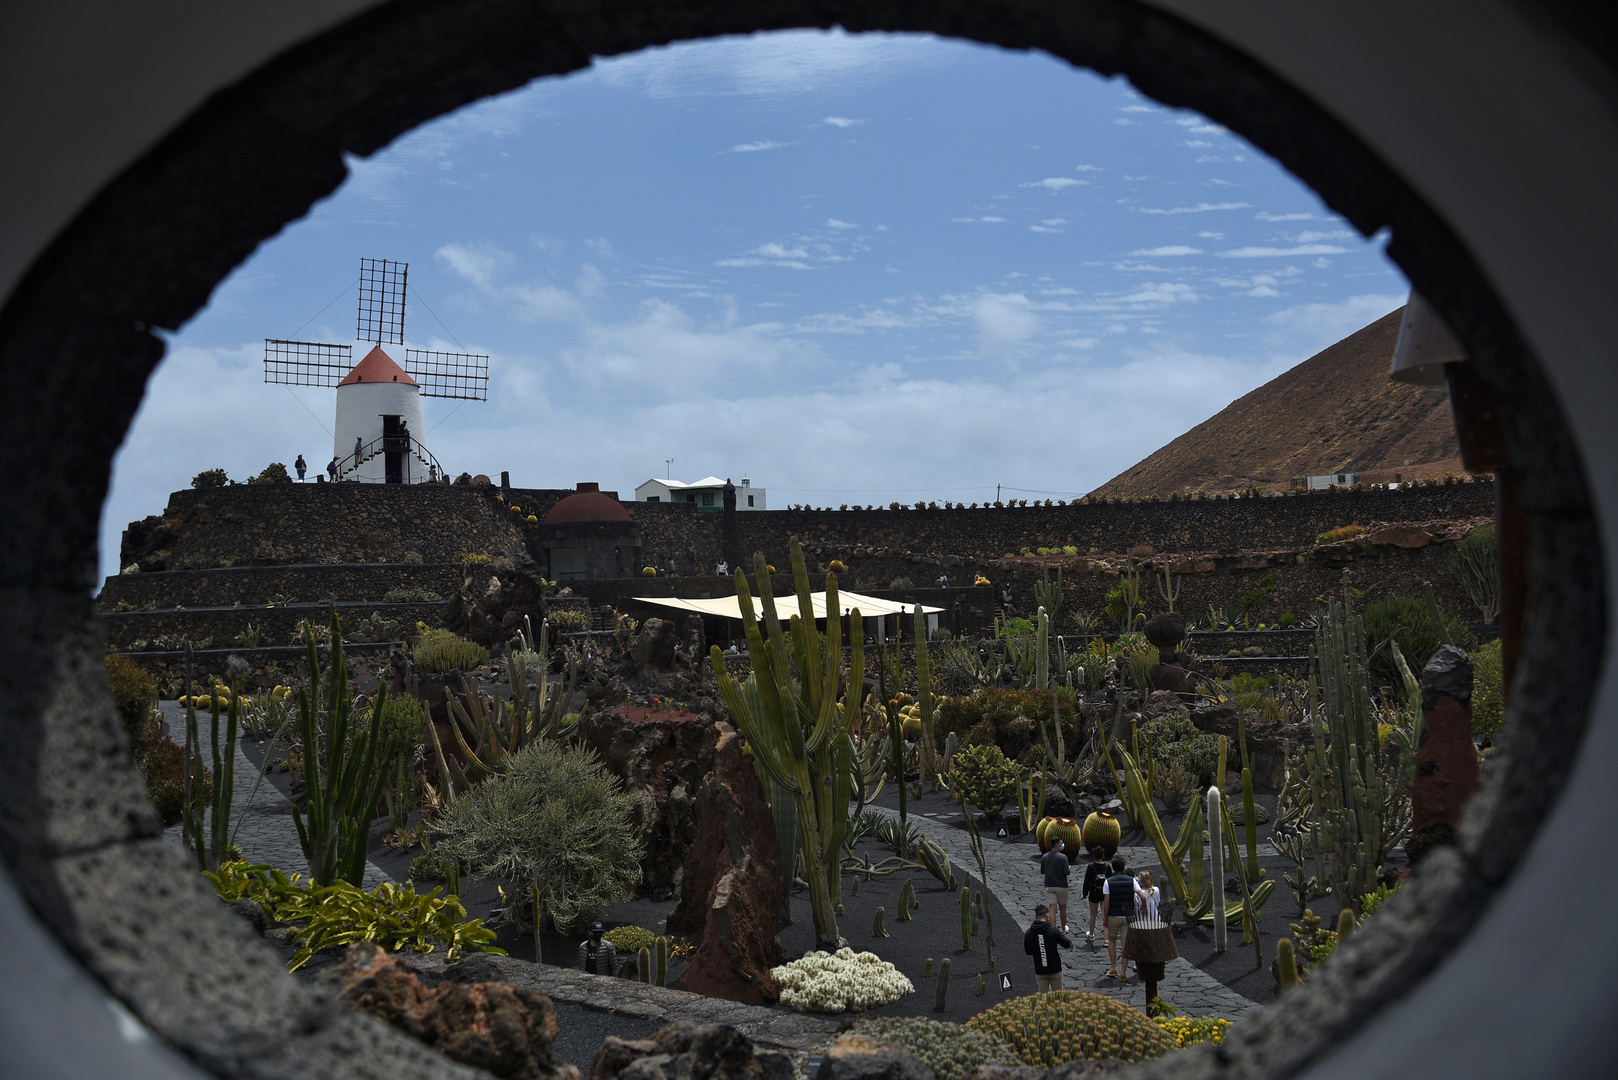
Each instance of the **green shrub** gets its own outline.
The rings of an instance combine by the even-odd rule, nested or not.
[[[1367,653],[1397,631],[1396,641],[1413,674],[1419,680],[1422,669],[1443,642],[1434,624],[1430,604],[1426,599],[1396,598],[1368,605],[1363,614]],[[1404,685],[1390,648],[1383,648],[1370,659],[1370,671],[1374,685],[1393,687],[1396,694],[1403,699]],[[1447,613],[1442,613],[1450,640],[1470,653],[1475,647],[1475,637],[1461,620]]]
[[[412,858],[409,869],[410,877],[415,880],[434,881],[449,881],[455,866],[454,860],[436,849]]]
[[[1317,545],[1328,544],[1356,537],[1365,531],[1363,526],[1358,524],[1349,524],[1328,530],[1318,535],[1315,541]]]
[[[277,462],[267,465],[259,475],[248,481],[252,484],[259,484],[289,482],[290,478],[285,464]]]
[[[979,1065],[1001,1065],[1016,1066],[1023,1063],[1014,1050],[995,1035],[969,1030],[959,1025],[918,1017],[881,1017],[859,1022],[854,1029],[857,1033],[893,1043],[901,1047],[931,1068],[936,1080],[961,1080]]]
[[[537,886],[543,918],[563,932],[581,926],[607,907],[628,898],[639,879],[644,840],[630,825],[636,799],[623,793],[618,778],[607,771],[592,751],[578,748],[566,753],[554,741],[539,739],[508,759],[505,770],[464,793],[438,821],[435,829],[444,839],[437,845],[481,874],[516,886],[517,911],[507,915],[531,923],[530,889]]]
[[[961,749],[954,755],[950,773],[950,787],[966,802],[991,816],[997,815],[1000,809],[1017,795],[1021,774],[1020,768],[1006,757],[997,746],[978,745]]]
[[[945,700],[936,708],[934,726],[937,737],[941,740],[953,733],[961,737],[962,745],[994,743],[1007,757],[1015,760],[1040,743],[1039,723],[1044,720],[1048,729],[1052,706],[1049,694],[1006,688],[992,688]],[[1059,713],[1066,737],[1070,740],[1077,734],[1078,714],[1069,691],[1058,688]],[[986,731],[979,726],[988,723],[993,738],[984,738]],[[1016,723],[1019,718],[1029,719],[1028,725]]]
[[[427,715],[419,700],[406,694],[389,694],[384,703],[382,713],[382,733],[385,746],[393,746],[400,755],[407,757],[422,740]]]
[[[964,1028],[998,1036],[1029,1066],[1051,1068],[1068,1061],[1117,1059],[1134,1062],[1157,1057],[1175,1048],[1175,1039],[1138,1009],[1104,995],[1071,991],[1024,996],[999,1004],[967,1021]]]
[[[424,954],[443,947],[446,959],[455,960],[463,950],[480,950],[505,956],[505,951],[494,946],[495,934],[478,920],[468,920],[458,897],[439,897],[439,887],[421,896],[410,886],[386,882],[367,892],[344,881],[320,888],[266,867],[234,861],[223,863],[217,872],[205,873],[225,903],[251,898],[262,906],[268,921],[300,923],[291,935],[302,944],[287,970],[295,970],[323,948],[363,941],[374,942],[392,951],[407,947]]]
[[[105,673],[121,720],[129,738],[130,745],[137,753],[155,734],[152,723],[151,710],[158,696],[157,681],[146,670],[126,656],[110,653],[104,660]]]
[[[1470,652],[1470,658],[1474,667],[1474,681],[1472,703],[1472,727],[1474,736],[1492,741],[1502,722],[1504,714],[1502,648],[1501,642],[1498,638]]]
[[[650,931],[638,926],[628,925],[613,928],[605,933],[605,938],[613,944],[620,957],[635,957],[641,948],[652,948],[655,942],[655,935]]]
[[[585,611],[575,608],[561,608],[550,612],[547,617],[553,627],[560,632],[577,632],[586,629],[588,619]]]
[[[1224,780],[1213,776],[1217,769],[1218,737],[1197,729],[1188,712],[1177,711],[1150,718],[1139,725],[1138,730],[1143,749],[1148,741],[1160,771],[1176,765],[1197,778],[1199,784],[1206,785]]]
[[[194,476],[191,485],[194,489],[216,488],[225,486],[228,481],[226,470],[222,468],[216,468],[202,471]]]
[[[442,674],[450,671],[475,669],[487,663],[489,658],[488,650],[481,646],[442,629],[430,629],[421,634],[413,650],[413,658],[417,665],[430,672]]]

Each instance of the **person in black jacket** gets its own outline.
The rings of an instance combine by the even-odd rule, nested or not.
[[[1025,934],[1025,953],[1034,957],[1037,992],[1062,991],[1062,963],[1057,948],[1071,948],[1071,941],[1049,921],[1049,907],[1043,903],[1034,908],[1035,919]]]
[[[1127,871],[1127,862],[1120,853],[1112,859],[1113,873],[1102,884],[1106,916],[1105,930],[1111,968],[1106,974],[1124,981],[1128,979],[1126,965],[1121,962],[1129,920],[1135,916],[1139,883]]]
[[[1086,936],[1088,944],[1093,945],[1094,930],[1102,899],[1102,883],[1110,873],[1110,866],[1103,848],[1098,846],[1091,849],[1092,862],[1087,865],[1082,885],[1081,895],[1089,904],[1089,926]],[[1105,932],[1105,921],[1102,928]]]

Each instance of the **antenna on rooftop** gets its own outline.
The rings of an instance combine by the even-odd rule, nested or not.
[[[376,345],[403,346],[408,264],[384,259],[361,258],[356,339]],[[354,367],[352,345],[265,339],[265,383],[322,387],[336,387]],[[405,348],[402,367],[419,385],[422,396],[482,401],[487,399],[488,355],[412,349]]]

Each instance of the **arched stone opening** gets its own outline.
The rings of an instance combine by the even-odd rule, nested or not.
[[[0,851],[30,908],[109,992],[182,1053],[217,1075],[458,1073],[408,1040],[321,1006],[256,950],[164,843],[142,798],[98,677],[100,640],[87,597],[95,569],[96,527],[112,457],[163,349],[153,330],[179,327],[252,250],[344,180],[343,155],[372,153],[406,130],[458,106],[612,54],[687,38],[795,27],[934,32],[1011,48],[1036,48],[1105,74],[1123,73],[1152,98],[1205,112],[1277,158],[1364,232],[1391,227],[1390,255],[1455,328],[1504,415],[1530,521],[1530,627],[1513,715],[1518,732],[1496,780],[1474,806],[1465,853],[1435,860],[1394,918],[1355,945],[1355,961],[1254,1022],[1223,1052],[1157,1063],[1142,1072],[1286,1075],[1305,1067],[1431,973],[1465,937],[1527,849],[1574,766],[1605,644],[1604,571],[1582,464],[1551,389],[1484,272],[1440,214],[1342,123],[1270,70],[1178,17],[1126,0],[999,4],[760,3],[544,5],[495,0],[472,7],[425,0],[394,0],[292,49],[213,98],[102,192],[34,264],[0,312],[0,364],[30,395],[8,395],[0,450],[9,478],[0,519],[7,655],[0,723],[8,753],[0,758]]]

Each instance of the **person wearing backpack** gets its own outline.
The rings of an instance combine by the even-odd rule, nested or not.
[[[1043,903],[1034,908],[1035,919],[1025,934],[1025,953],[1034,957],[1037,992],[1058,992],[1062,990],[1062,962],[1057,948],[1071,948],[1071,941],[1049,921],[1050,908]]]
[[[1127,871],[1127,863],[1122,854],[1114,855],[1111,865],[1113,872],[1102,884],[1103,903],[1106,909],[1105,932],[1111,967],[1105,975],[1127,981],[1128,975],[1119,963],[1130,918],[1135,914],[1139,884]]]
[[[1087,944],[1093,947],[1094,932],[1103,897],[1102,884],[1110,872],[1110,866],[1103,848],[1098,846],[1091,849],[1092,862],[1087,866],[1083,880],[1081,894],[1088,903],[1089,911],[1089,927],[1087,933]],[[1103,933],[1105,938],[1105,921],[1103,917]]]

